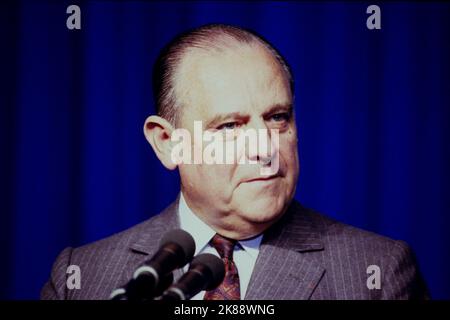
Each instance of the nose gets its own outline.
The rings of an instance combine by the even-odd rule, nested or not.
[[[267,127],[264,121],[258,119],[252,126],[248,126],[248,130],[252,130],[255,132],[246,136],[254,138],[246,139],[246,148],[247,158],[250,163],[255,163],[260,165],[263,167],[270,167],[272,163],[278,154],[279,150],[278,136],[278,132],[272,129],[270,131]]]

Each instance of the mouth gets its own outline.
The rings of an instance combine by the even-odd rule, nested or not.
[[[242,182],[244,183],[268,183],[274,181],[275,179],[280,177],[279,173],[274,175],[264,177],[260,177],[249,179]]]

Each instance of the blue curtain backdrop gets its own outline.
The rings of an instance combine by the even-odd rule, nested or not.
[[[434,298],[450,299],[450,3],[377,3],[381,8],[382,30],[368,30],[366,8],[372,3],[234,2],[159,2],[76,1],[32,1],[0,4],[1,62],[0,128],[1,172],[0,189],[1,299],[36,299],[57,254],[66,246],[78,246],[118,232],[156,214],[173,200],[178,191],[178,173],[165,171],[141,133],[144,119],[153,112],[150,71],[159,49],[178,32],[207,23],[218,22],[248,27],[261,33],[283,53],[292,66],[296,81],[296,103],[301,171],[296,197],[304,204],[345,222],[394,238],[406,240],[416,252],[419,263]],[[66,27],[66,7],[71,4],[80,4],[82,29],[69,31]]]

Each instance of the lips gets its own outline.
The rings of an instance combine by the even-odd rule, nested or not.
[[[243,183],[257,182],[261,182],[273,180],[280,176],[277,174],[275,175],[259,177],[248,179],[242,182],[245,182]]]

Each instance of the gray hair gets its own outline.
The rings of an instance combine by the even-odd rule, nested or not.
[[[290,84],[291,93],[293,94],[294,84],[292,74],[289,66],[285,60],[277,50],[264,39],[252,31],[233,26],[220,24],[209,24],[178,35],[163,48],[155,62],[153,70],[153,93],[155,101],[157,114],[169,121],[172,125],[177,126],[180,116],[180,107],[175,93],[174,78],[175,73],[185,55],[193,49],[203,49],[209,51],[222,51],[237,45],[248,45],[256,43],[261,45],[269,51],[276,59],[284,71]]]

